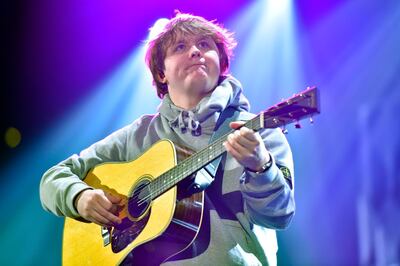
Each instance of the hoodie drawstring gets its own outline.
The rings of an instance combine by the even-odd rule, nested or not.
[[[185,133],[188,129],[191,131],[192,135],[197,136],[201,135],[201,127],[200,122],[195,119],[194,114],[192,111],[188,111],[182,110],[179,114],[175,119],[169,122],[170,126],[172,127],[176,127],[180,128],[182,133]]]

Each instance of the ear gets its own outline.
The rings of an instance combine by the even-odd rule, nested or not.
[[[167,80],[163,72],[161,71],[160,71],[157,76],[157,80],[162,83],[166,84],[167,82]]]

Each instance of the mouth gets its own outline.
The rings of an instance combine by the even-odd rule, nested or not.
[[[202,68],[206,69],[206,65],[201,63],[195,63],[197,64],[192,64],[187,67],[187,69],[196,68]]]

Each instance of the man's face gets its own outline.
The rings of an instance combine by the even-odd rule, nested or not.
[[[218,49],[214,41],[211,37],[207,37],[191,35],[185,35],[179,34],[176,39],[176,40],[167,50],[166,57],[164,61],[165,70],[164,73],[164,82],[167,82],[169,92],[173,91],[180,93],[187,93],[187,95],[194,93],[206,94],[214,89],[217,84],[220,73],[220,62]]]

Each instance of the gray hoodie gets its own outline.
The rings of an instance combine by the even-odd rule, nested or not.
[[[234,159],[229,155],[222,161],[223,169],[215,179],[214,183],[205,192],[205,211],[200,234],[189,250],[190,256],[181,260],[164,263],[166,265],[259,265],[276,264],[277,247],[275,229],[282,229],[287,227],[294,213],[293,168],[292,154],[286,139],[279,129],[266,129],[259,132],[273,160],[273,166],[263,173],[254,173],[247,171]],[[157,113],[153,115],[144,115],[137,120],[84,150],[79,155],[75,154],[51,168],[43,175],[40,186],[40,197],[44,208],[59,216],[80,217],[73,204],[74,198],[83,190],[89,187],[82,180],[88,171],[99,163],[115,161],[130,161],[136,158],[160,139],[170,139],[179,148],[198,151],[207,145],[214,130],[216,122],[221,112],[229,106],[240,110],[239,120],[247,120],[255,116],[249,112],[249,104],[242,92],[240,83],[230,75],[222,81],[209,96],[203,98],[194,109],[187,111],[175,106],[167,94],[162,101]]]

